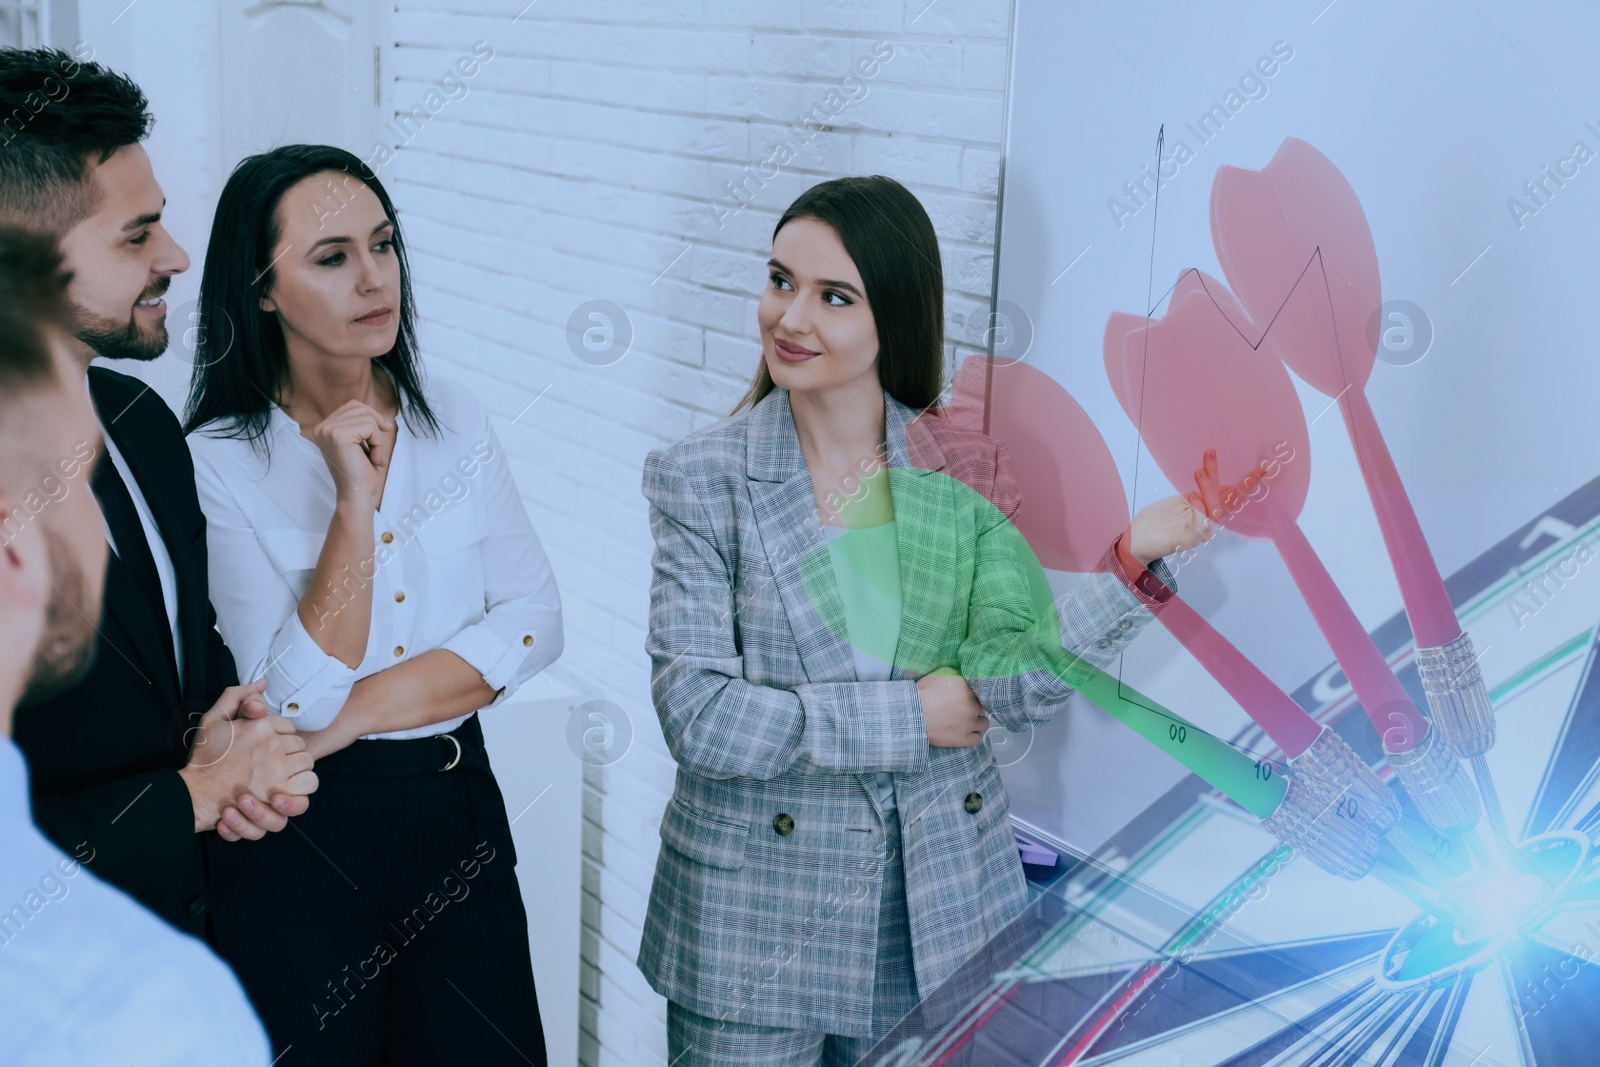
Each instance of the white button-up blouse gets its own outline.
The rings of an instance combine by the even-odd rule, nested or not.
[[[357,680],[434,649],[447,648],[479,671],[501,703],[558,656],[564,646],[559,595],[548,559],[525,511],[505,454],[478,400],[462,385],[430,382],[429,399],[442,429],[438,437],[416,436],[401,417],[380,508],[373,513],[375,557],[338,580],[339,600],[371,592],[371,625],[364,659],[354,670],[319,647],[300,620],[296,609],[311,580],[335,506],[335,482],[320,451],[281,408],[274,406],[263,450],[245,439],[217,436],[221,423],[203,425],[188,437],[200,503],[206,517],[210,591],[220,633],[235,657],[241,680],[267,679],[266,701],[305,732],[330,725]],[[406,739],[448,731],[467,717],[460,716],[426,726],[368,736]]]

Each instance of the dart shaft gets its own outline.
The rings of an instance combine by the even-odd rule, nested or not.
[[[1103,672],[1084,663],[1073,670],[1070,679],[1078,692],[1259,818],[1266,818],[1281,804],[1286,788],[1284,777]]]
[[[1156,617],[1252,718],[1290,759],[1300,756],[1317,738],[1323,728],[1206,620],[1175,594],[1156,613]]]
[[[1427,724],[1362,625],[1296,522],[1284,519],[1275,523],[1274,541],[1296,583],[1362,705],[1389,751],[1403,751],[1419,743],[1428,730]]]
[[[1410,500],[1366,396],[1358,385],[1341,394],[1339,403],[1400,590],[1417,645],[1432,647],[1446,644],[1461,633],[1461,627]]]

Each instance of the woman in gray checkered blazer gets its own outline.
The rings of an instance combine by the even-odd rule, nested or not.
[[[669,1045],[674,1066],[852,1064],[900,1019],[917,1010],[926,1026],[942,1024],[960,1000],[934,991],[1023,910],[1027,897],[1002,783],[984,734],[992,722],[1021,731],[1050,718],[1072,693],[1057,671],[1020,671],[1009,677],[961,678],[964,650],[986,627],[1030,631],[1029,600],[987,544],[1020,502],[1000,444],[926,411],[941,395],[943,286],[937,237],[922,205],[898,182],[876,176],[824,182],[801,196],[779,220],[758,313],[763,354],[751,388],[732,416],[646,458],[643,480],[655,542],[649,630],[653,701],[679,771],[661,826],[662,841],[638,962],[653,987],[668,999]],[[1059,615],[1061,647],[1107,664],[1149,619],[1148,603],[1128,579],[1170,551],[1207,533],[1186,501],[1148,508]]]

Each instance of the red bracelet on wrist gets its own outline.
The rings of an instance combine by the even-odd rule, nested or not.
[[[1129,552],[1126,546],[1127,534],[1125,533],[1118,537],[1114,543],[1114,548],[1118,559],[1130,580],[1136,580],[1146,568],[1140,561]]]

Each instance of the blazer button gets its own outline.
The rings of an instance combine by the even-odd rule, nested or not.
[[[963,806],[968,813],[977,813],[982,807],[983,803],[983,799],[980,793],[976,792],[970,792],[964,797]]]
[[[188,912],[191,917],[199,917],[204,914],[207,908],[207,903],[204,896],[198,896],[191,900],[188,906]]]
[[[773,820],[773,828],[780,836],[787,836],[792,833],[795,825],[792,816],[786,813],[779,813]]]

